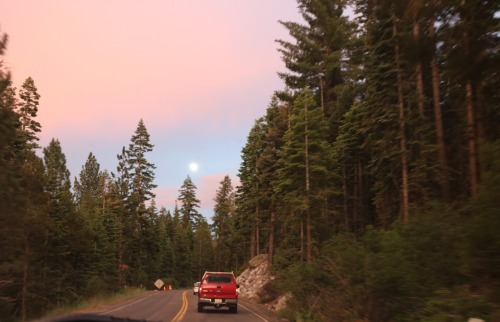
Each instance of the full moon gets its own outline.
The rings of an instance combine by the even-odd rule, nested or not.
[[[192,172],[196,172],[198,169],[198,164],[194,162],[193,162],[189,164],[189,167]]]

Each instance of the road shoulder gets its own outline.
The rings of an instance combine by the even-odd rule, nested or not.
[[[287,322],[288,320],[279,316],[277,313],[270,310],[266,307],[264,305],[253,302],[245,299],[239,298],[238,301],[239,301],[239,305],[243,306],[249,309],[262,318],[269,322]]]

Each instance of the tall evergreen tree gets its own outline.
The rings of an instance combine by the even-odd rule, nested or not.
[[[214,216],[212,217],[213,225],[213,229],[215,240],[215,270],[222,271],[226,270],[235,263],[235,259],[233,256],[235,249],[234,242],[232,236],[234,236],[234,198],[233,189],[230,178],[226,175],[223,180],[222,180],[214,198],[215,203],[214,210]]]
[[[131,283],[143,283],[147,281],[147,253],[149,245],[147,241],[148,237],[153,233],[154,225],[151,221],[151,214],[147,202],[155,197],[153,190],[157,186],[154,183],[154,170],[156,166],[148,161],[146,157],[146,153],[151,152],[154,146],[150,142],[150,136],[142,119],[141,118],[134,133],[131,138],[131,142],[128,149],[123,148],[122,153],[118,156],[119,164],[117,168],[118,173],[117,184],[118,191],[120,191],[125,209],[120,215],[121,219],[122,235],[124,237],[120,257],[121,267],[128,267],[127,272],[127,277]]]
[[[77,206],[81,205],[82,203],[89,202],[99,202],[99,194],[98,196],[100,185],[100,166],[95,157],[92,153],[89,153],[87,160],[80,173],[79,178],[75,178],[74,185],[74,189],[75,199]]]
[[[197,210],[200,206],[200,200],[196,196],[196,191],[197,187],[192,181],[189,175],[184,181],[179,191],[179,195],[178,199],[182,205],[179,210],[183,227],[192,229],[196,224],[200,219],[201,221],[202,215]]]
[[[261,230],[261,203],[262,192],[260,189],[259,175],[257,166],[263,147],[263,140],[266,129],[264,118],[258,118],[255,122],[248,136],[247,142],[245,146],[242,150],[242,157],[243,161],[239,170],[239,176],[241,184],[237,191],[237,195],[238,213],[236,221],[240,231],[243,245],[249,245],[249,251],[250,257],[261,254],[260,247],[261,242],[260,238]]]
[[[159,268],[159,273],[161,278],[172,276],[174,268],[174,245],[172,244],[173,230],[172,216],[165,208],[161,208],[159,212],[158,219],[158,226],[159,234],[158,232],[159,252],[158,256]]]
[[[66,166],[66,158],[62,151],[60,142],[56,139],[52,139],[47,147],[43,148],[46,182],[45,190],[49,193],[48,210],[49,216],[52,222],[47,239],[44,261],[46,273],[43,282],[43,287],[50,289],[47,294],[56,303],[63,303],[69,300],[67,296],[68,292],[73,292],[73,294],[78,294],[74,290],[74,283],[78,281],[77,276],[73,275],[77,272],[78,263],[79,241],[82,224],[75,212],[71,188],[70,173]]]
[[[26,137],[26,143],[34,148],[38,148],[40,147],[37,142],[40,139],[36,136],[41,130],[41,126],[39,122],[34,119],[37,115],[40,95],[39,94],[32,78],[28,77],[23,84],[19,92],[20,98],[19,112],[22,132]]]
[[[156,196],[152,190],[158,186],[153,183],[155,175],[154,174],[155,165],[147,161],[146,157],[146,153],[151,152],[154,146],[150,142],[150,136],[142,119],[139,122],[134,134],[131,139],[131,142],[127,151],[127,170],[130,175],[129,189],[130,193],[130,199],[134,207],[140,211],[144,211],[146,207],[145,202]]]
[[[284,81],[287,89],[299,92],[307,86],[315,95],[315,101],[329,119],[333,130],[333,134],[336,135],[339,123],[344,113],[348,109],[352,99],[349,90],[345,83],[345,62],[349,58],[345,56],[351,27],[346,16],[343,16],[346,0],[299,0],[299,9],[307,25],[302,25],[295,22],[281,22],[296,42],[278,40],[283,61],[290,72],[278,73]],[[286,98],[286,93],[281,92],[281,98]]]
[[[194,244],[192,254],[192,261],[195,275],[197,281],[200,281],[204,272],[208,270],[211,271],[216,270],[216,266],[214,262],[215,258],[214,247],[214,242],[209,223],[203,217],[197,224],[195,228],[194,237]]]
[[[82,253],[80,258],[82,275],[83,275],[81,288],[87,297],[99,293],[104,293],[113,288],[109,285],[115,280],[106,279],[116,275],[116,265],[112,259],[116,257],[114,251],[114,239],[109,238],[116,235],[116,223],[114,217],[110,215],[109,209],[105,202],[106,196],[105,197],[107,174],[100,172],[100,166],[93,154],[89,153],[87,160],[79,175],[79,179],[75,178],[74,186],[75,204],[78,213],[82,218],[84,224],[82,228],[85,232],[86,238],[81,241],[81,245]]]
[[[299,242],[301,259],[311,263],[313,257],[313,246],[319,241],[318,230],[321,218],[328,218],[321,214],[324,210],[323,205],[331,192],[330,181],[331,148],[328,142],[329,129],[320,109],[316,106],[310,91],[304,90],[296,98],[290,120],[291,126],[284,135],[285,143],[279,154],[280,158],[278,162],[277,177],[275,183],[275,191],[280,197],[281,207],[296,217],[296,221],[290,224],[292,229],[298,233],[301,238]]]

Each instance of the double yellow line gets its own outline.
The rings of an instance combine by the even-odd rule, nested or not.
[[[183,318],[187,310],[188,304],[188,302],[186,296],[187,291],[184,291],[182,294],[182,299],[183,303],[181,308],[180,310],[174,317],[171,321],[172,322],[181,321]]]

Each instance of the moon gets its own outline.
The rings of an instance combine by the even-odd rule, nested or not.
[[[197,171],[199,167],[197,163],[195,162],[193,162],[189,164],[189,168],[192,172],[196,172]]]

